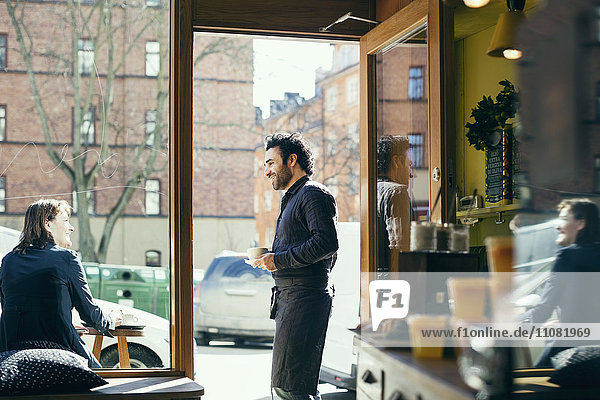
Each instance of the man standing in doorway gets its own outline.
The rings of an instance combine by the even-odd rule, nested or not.
[[[283,399],[318,399],[317,386],[326,332],[332,304],[332,293],[328,288],[328,275],[335,263],[338,246],[336,227],[337,221],[337,206],[334,198],[327,188],[309,178],[313,172],[313,157],[309,145],[300,134],[276,133],[265,138],[265,176],[270,179],[274,190],[287,190],[282,199],[272,251],[256,259],[252,265],[272,272],[275,283],[271,304],[271,318],[276,320],[276,331],[274,339],[271,384],[277,395]]]

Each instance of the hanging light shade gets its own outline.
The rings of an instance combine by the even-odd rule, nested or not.
[[[522,53],[516,46],[514,42],[514,34],[518,26],[525,18],[523,11],[525,1],[514,1],[508,0],[509,11],[500,14],[491,42],[487,51],[487,54],[494,57],[504,57],[510,59],[516,59],[520,58]]]
[[[468,7],[473,8],[479,8],[484,6],[488,4],[490,0],[463,0],[464,4]]]

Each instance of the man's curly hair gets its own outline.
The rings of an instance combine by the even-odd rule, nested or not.
[[[391,159],[393,155],[405,155],[407,150],[411,147],[407,136],[395,136],[385,135],[380,137],[377,143],[377,172],[380,176],[385,174],[388,170],[390,166]]]
[[[265,145],[265,151],[275,147],[279,147],[283,163],[287,163],[288,158],[292,154],[296,154],[299,165],[305,171],[308,176],[312,175],[314,171],[314,161],[311,149],[308,143],[300,133],[275,133],[265,137],[264,141]]]

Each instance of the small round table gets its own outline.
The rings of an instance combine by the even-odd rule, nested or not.
[[[130,363],[127,341],[127,337],[136,337],[145,336],[144,330],[143,328],[137,329],[122,329],[118,328],[108,331],[117,338],[120,368],[131,368]],[[89,327],[86,334],[95,335],[95,337],[92,352],[95,357],[99,360],[104,336],[100,332],[93,328]]]

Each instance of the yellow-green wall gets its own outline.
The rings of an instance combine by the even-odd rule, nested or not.
[[[476,150],[467,143],[465,125],[470,119],[471,110],[484,95],[495,97],[502,87],[497,82],[507,79],[518,86],[517,77],[516,62],[500,58],[487,56],[486,51],[494,31],[494,26],[455,42],[456,76],[456,90],[455,95],[457,130],[456,165],[457,181],[461,196],[472,194],[474,189],[485,199],[485,161],[484,152]],[[483,245],[484,236],[509,234],[508,225],[511,216],[505,215],[505,224],[496,224],[493,218],[488,218],[475,225],[471,231],[471,246]]]

